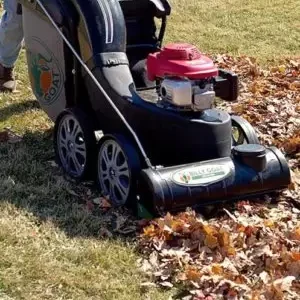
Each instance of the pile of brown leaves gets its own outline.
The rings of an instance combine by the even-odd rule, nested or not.
[[[240,87],[240,94],[238,102],[220,104],[223,108],[248,120],[255,128],[262,144],[267,145],[274,145],[280,148],[288,158],[292,173],[292,183],[289,189],[281,193],[275,206],[267,203],[240,202],[232,212],[225,209],[221,217],[207,220],[193,211],[189,211],[173,216],[169,214],[165,217],[151,221],[142,231],[139,245],[146,258],[139,261],[142,270],[150,276],[151,282],[166,287],[178,286],[189,293],[183,299],[249,299],[253,300],[276,299],[300,299],[300,129],[300,59],[286,60],[277,67],[261,68],[254,59],[246,57],[232,57],[225,55],[218,55],[213,57],[220,68],[231,70],[239,75]]]
[[[259,136],[261,142],[266,145],[274,145],[279,147],[284,150],[287,154],[299,154],[300,150],[300,58],[296,60],[287,60],[277,67],[270,67],[267,69],[262,69],[253,58],[243,57],[216,56],[215,59],[220,68],[228,69],[238,74],[240,82],[240,89],[238,102],[229,104],[225,103],[227,109],[233,113],[242,116],[254,126]]]
[[[150,255],[148,260],[141,260],[142,269],[152,275],[158,283],[164,286],[171,286],[175,283],[183,283],[190,292],[190,299],[284,299],[298,299],[300,290],[300,210],[291,207],[286,203],[282,203],[276,208],[267,208],[262,205],[253,206],[245,202],[239,204],[238,208],[232,213],[226,210],[226,214],[220,218],[206,221],[194,212],[185,212],[172,217],[169,213],[166,217],[153,221],[144,229],[141,239],[144,251]]]

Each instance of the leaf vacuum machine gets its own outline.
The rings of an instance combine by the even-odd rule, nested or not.
[[[185,42],[163,44],[168,17],[171,13],[170,3],[166,0],[19,0],[20,12],[23,16],[24,34],[28,68],[32,90],[41,107],[54,123],[54,148],[58,164],[68,176],[79,181],[92,178],[104,196],[108,198],[114,206],[128,206],[153,215],[183,210],[187,207],[195,208],[220,202],[237,200],[281,190],[287,187],[291,180],[289,167],[285,156],[278,148],[261,146],[255,130],[245,119],[216,108],[214,100],[234,101],[238,99],[238,76],[230,71],[218,68],[211,59],[202,53],[197,47]]]

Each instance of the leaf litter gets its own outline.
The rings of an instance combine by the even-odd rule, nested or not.
[[[292,182],[288,189],[259,201],[242,201],[222,207],[212,208],[215,218],[206,218],[201,214],[187,208],[187,211],[174,215],[168,213],[163,217],[148,222],[141,227],[138,250],[144,255],[138,262],[141,270],[149,276],[147,286],[151,286],[150,282],[169,289],[175,286],[186,292],[183,297],[175,298],[188,300],[213,299],[244,299],[259,300],[300,299],[300,58],[282,61],[278,66],[265,69],[258,65],[255,59],[247,57],[233,57],[226,55],[215,55],[214,59],[220,68],[228,69],[238,74],[240,83],[239,98],[237,102],[221,102],[218,106],[232,113],[243,117],[253,125],[262,144],[268,146],[275,145],[286,155],[291,168]]]
[[[0,131],[0,143],[8,143],[13,144],[18,143],[22,141],[22,137],[14,132],[9,128],[6,128],[2,131]]]

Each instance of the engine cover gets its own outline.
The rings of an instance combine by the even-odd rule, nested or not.
[[[204,55],[194,46],[186,43],[180,44],[169,44],[164,47],[160,52],[153,53],[148,55],[147,62],[147,68],[148,76],[149,80],[153,81],[159,78],[162,78],[172,76],[184,77],[193,80],[199,80],[208,79],[212,77],[218,76],[218,68],[216,67],[211,59]]]

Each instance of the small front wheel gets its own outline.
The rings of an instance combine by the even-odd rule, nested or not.
[[[238,116],[231,116],[232,124],[232,145],[235,146],[243,144],[260,144],[259,140],[255,131],[251,124],[246,120]]]
[[[97,180],[98,186],[105,197],[106,195],[114,206],[122,206],[130,204],[135,204],[137,177],[140,171],[140,161],[137,152],[128,140],[121,136],[108,135],[103,137],[99,147],[97,166]]]

